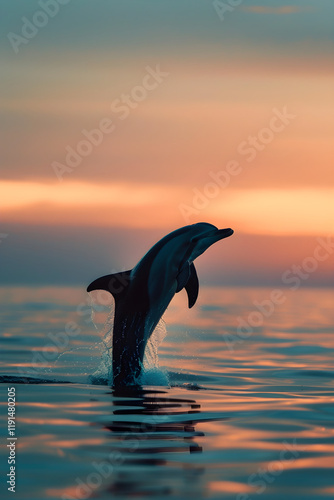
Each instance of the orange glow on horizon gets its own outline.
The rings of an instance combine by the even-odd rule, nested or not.
[[[304,9],[297,6],[293,6],[287,5],[285,6],[278,7],[262,6],[254,6],[244,7],[243,11],[244,10],[245,10],[249,12],[261,14],[274,14],[278,15],[289,14],[297,13],[303,11],[303,10]]]
[[[203,220],[207,220],[221,227],[228,225],[243,233],[273,235],[329,235],[333,233],[334,208],[334,189],[265,189],[231,190],[219,192],[214,199],[206,198],[205,205],[202,209],[189,189],[184,186],[157,184],[118,183],[94,184],[83,182],[69,181],[59,184],[52,183],[0,181],[0,191],[3,213],[3,220],[7,222],[21,222],[35,224],[55,224],[139,227],[146,228],[181,226]],[[170,209],[170,199],[173,200],[174,210]]]
[[[273,189],[260,190],[256,189],[244,191],[229,192],[224,200],[213,201],[208,213],[214,217],[224,212],[227,219],[235,222],[243,232],[255,234],[282,235],[329,235],[334,233],[334,189],[287,189],[283,190]]]
[[[109,206],[130,207],[134,206],[151,205],[161,200],[161,196],[169,196],[164,190],[158,191],[159,186],[149,185],[138,185],[123,183],[98,184],[83,182],[75,182],[67,181],[63,183],[44,183],[25,181],[6,181],[0,180],[0,189],[2,208],[8,210],[44,203],[70,207],[74,206]]]

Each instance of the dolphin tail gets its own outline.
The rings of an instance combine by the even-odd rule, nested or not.
[[[113,295],[115,299],[125,292],[130,281],[131,270],[126,271],[113,274],[103,276],[91,282],[87,288],[87,292],[90,292],[94,290],[103,290],[107,291]]]

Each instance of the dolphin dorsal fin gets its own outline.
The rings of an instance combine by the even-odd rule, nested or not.
[[[115,301],[126,291],[131,278],[131,270],[121,272],[103,276],[93,281],[87,288],[87,292],[95,290],[103,290],[107,291],[113,295]]]
[[[196,302],[198,296],[199,288],[199,283],[196,270],[194,264],[187,262],[183,267],[177,278],[177,285],[176,294],[184,288],[185,288],[188,296],[188,307],[191,308]]]

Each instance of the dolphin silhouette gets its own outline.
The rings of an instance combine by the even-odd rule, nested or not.
[[[141,373],[144,353],[147,342],[174,295],[185,288],[188,296],[188,304],[189,308],[193,307],[197,299],[199,288],[198,278],[193,261],[214,243],[233,234],[233,230],[229,228],[220,230],[213,225],[202,222],[180,228],[168,234],[154,245],[144,256],[132,270],[103,276],[93,281],[87,288],[88,292],[95,290],[105,290],[111,293],[115,300],[115,311],[112,347],[112,360],[113,382],[114,387],[136,385]]]

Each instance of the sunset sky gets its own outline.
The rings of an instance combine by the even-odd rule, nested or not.
[[[235,234],[208,251],[197,263],[204,283],[268,285],[280,283],[283,273],[313,256],[317,245],[334,234],[334,144],[333,85],[334,7],[333,0],[267,1],[246,0],[237,7],[222,8],[224,2],[197,0],[104,0],[34,1],[18,0],[7,3],[1,18],[2,95],[1,99],[0,254],[2,284],[54,284],[85,285],[101,274],[131,268],[156,241],[170,231],[184,225],[201,221],[235,229]],[[305,285],[332,285],[334,276],[334,251],[304,281]]]

